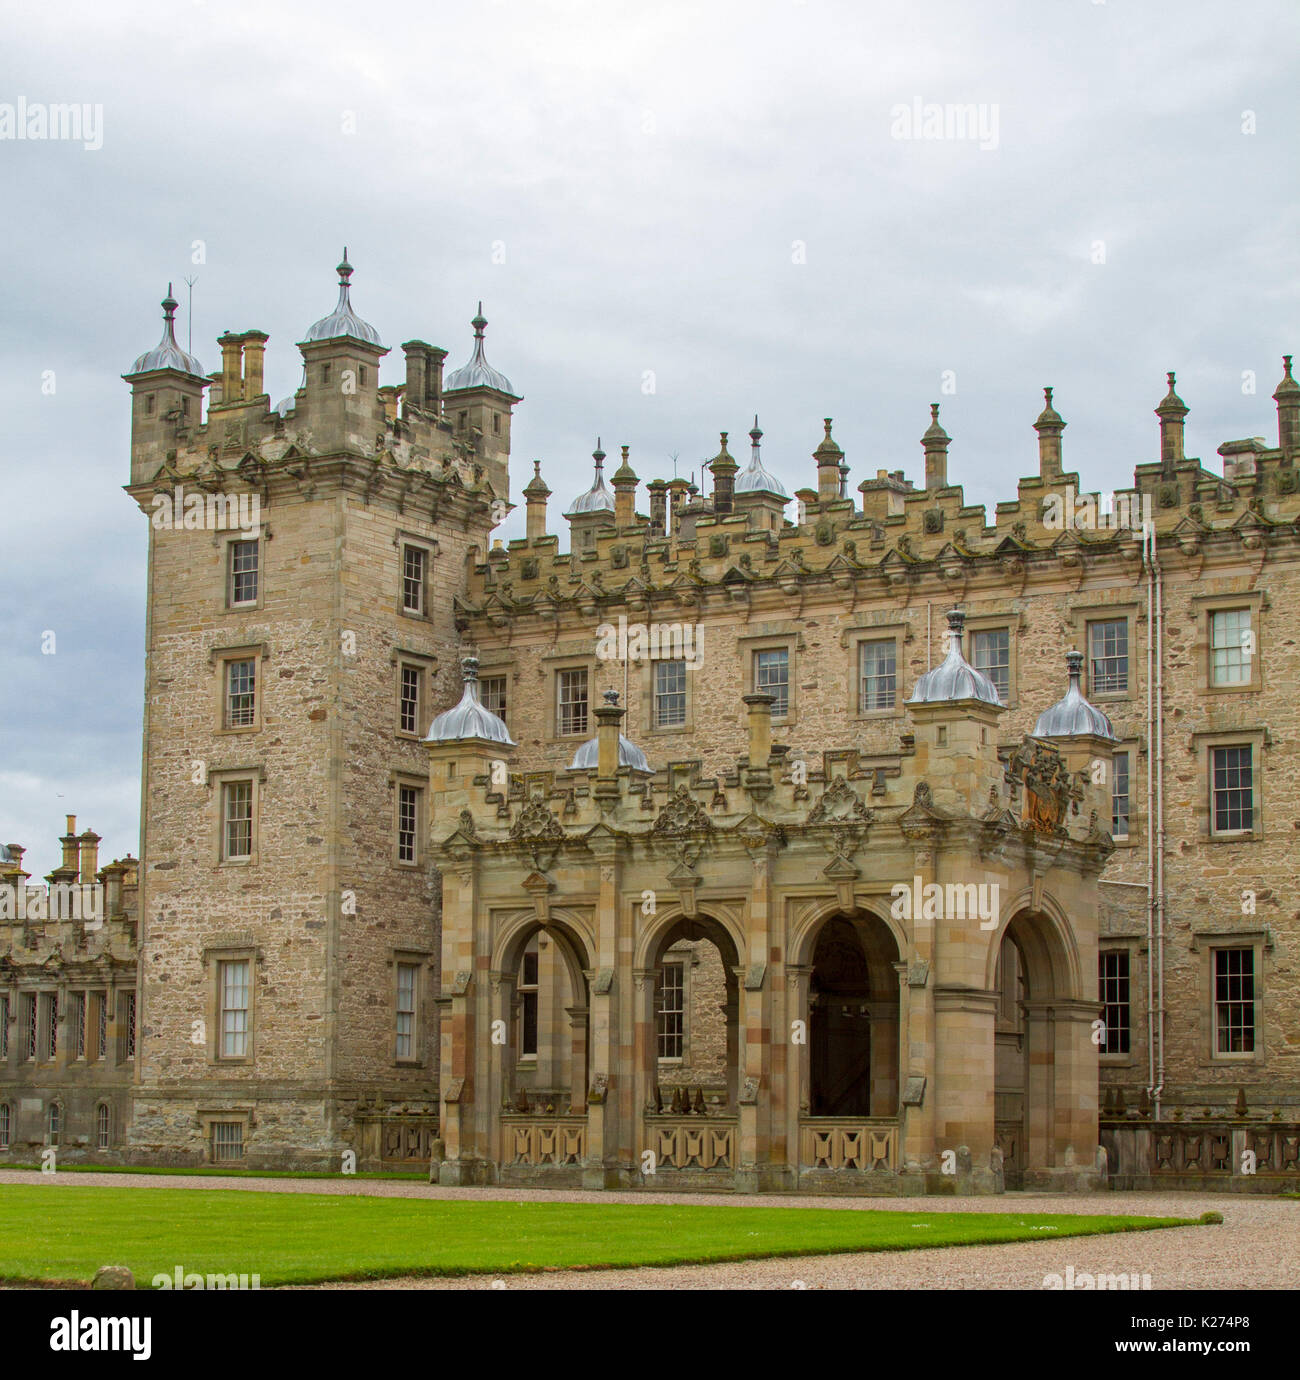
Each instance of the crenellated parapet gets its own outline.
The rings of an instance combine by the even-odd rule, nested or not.
[[[939,422],[937,403],[924,438],[927,486],[916,490],[899,469],[860,483],[861,503],[848,499],[843,453],[827,432],[816,452],[820,487],[800,491],[797,521],[779,519],[790,498],[759,461],[756,422],[752,467],[737,479],[724,436],[713,500],[696,499],[673,512],[650,483],[651,515],[635,514],[633,489],[625,494],[622,512],[603,511],[599,523],[583,513],[581,537],[561,552],[559,536],[546,532],[544,499],[530,510],[529,534],[473,568],[459,606],[465,616],[546,621],[613,609],[722,610],[731,604],[773,606],[793,595],[839,601],[979,598],[982,593],[1017,594],[1042,583],[1134,579],[1142,566],[1142,529],[1154,530],[1161,559],[1196,574],[1203,563],[1265,562],[1274,550],[1295,551],[1300,537],[1300,494],[1292,435],[1300,406],[1288,356],[1278,393],[1278,445],[1255,438],[1220,445],[1221,473],[1183,454],[1184,406],[1172,389],[1160,406],[1161,459],[1135,466],[1133,487],[1110,494],[1084,491],[1078,473],[1063,470],[1062,420],[1046,390],[1046,406],[1035,423],[1039,438],[1039,473],[1019,480],[1016,498],[996,504],[992,522],[983,506],[967,504],[961,485],[948,482],[950,439]]]

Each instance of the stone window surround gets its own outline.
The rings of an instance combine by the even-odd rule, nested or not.
[[[434,538],[399,528],[393,536],[393,545],[397,553],[397,577],[395,595],[396,610],[400,616],[423,622],[431,621],[431,592],[434,581],[434,565],[440,549],[438,541]],[[417,548],[425,552],[424,583],[422,594],[422,609],[417,611],[407,608],[404,600],[405,554],[407,547]]]
[[[394,701],[394,730],[397,737],[409,741],[422,741],[429,725],[429,706],[432,687],[432,678],[437,671],[438,659],[435,655],[395,646],[389,658],[393,667]],[[417,727],[414,733],[401,728],[401,707],[402,671],[405,666],[420,671],[419,697],[417,707]]]
[[[1008,631],[1008,690],[1006,706],[1009,710],[1018,708],[1019,681],[1018,666],[1019,634],[1023,625],[1023,615],[1015,611],[1003,613],[992,613],[966,616],[963,632],[963,653],[970,664],[974,666],[974,645],[973,638],[976,633],[1004,630]]]
[[[543,657],[543,674],[547,682],[545,740],[552,744],[577,744],[596,735],[596,723],[594,711],[598,704],[597,675],[594,651],[579,653],[554,653]],[[560,672],[585,668],[588,675],[588,721],[586,730],[576,733],[559,734],[559,702]],[[494,673],[501,674],[500,667],[492,667]],[[622,731],[627,734],[626,722]]]
[[[749,634],[738,634],[736,644],[742,660],[743,695],[756,693],[756,654],[761,651],[782,650],[787,651],[788,677],[788,708],[785,715],[773,715],[772,723],[790,728],[798,724],[798,700],[799,654],[805,646],[801,631],[796,624],[761,625],[764,630]],[[690,711],[688,699],[688,716]]]
[[[1147,948],[1145,936],[1103,935],[1098,936],[1097,946],[1098,956],[1107,951],[1126,951],[1129,956],[1129,1049],[1128,1053],[1098,1054],[1101,1068],[1126,1069],[1136,1066],[1146,1047],[1146,1034],[1143,1013],[1145,998],[1138,999],[1145,992]],[[1098,993],[1100,1012],[1100,987]],[[1101,973],[1098,966],[1098,981]]]
[[[1229,695],[1256,692],[1263,690],[1262,666],[1263,655],[1262,614],[1271,607],[1263,591],[1255,590],[1234,594],[1190,595],[1190,610],[1195,623],[1195,635],[1192,651],[1195,661],[1198,693],[1214,695]],[[1251,614],[1251,629],[1254,635],[1254,653],[1250,660],[1251,678],[1245,684],[1216,685],[1211,682],[1211,659],[1212,613],[1247,608]]]
[[[1262,790],[1265,750],[1272,745],[1267,727],[1256,725],[1234,729],[1198,730],[1189,735],[1189,750],[1196,758],[1197,786],[1194,810],[1197,823],[1197,838],[1200,843],[1228,844],[1260,840],[1264,835],[1264,816]],[[1252,830],[1223,833],[1214,832],[1212,799],[1213,779],[1212,752],[1214,748],[1248,745],[1252,747]]]
[[[848,697],[846,706],[849,720],[858,722],[901,718],[905,715],[904,704],[907,698],[905,646],[913,640],[912,624],[903,620],[878,623],[862,622],[851,624],[841,633],[841,645],[847,649],[849,658],[847,679]],[[895,641],[895,702],[893,708],[863,711],[860,706],[861,686],[861,645],[867,641]]]
[[[217,809],[216,847],[214,861],[221,867],[241,867],[256,866],[259,859],[260,831],[260,789],[266,778],[265,768],[259,764],[255,765],[209,769],[208,783],[213,792]],[[251,849],[248,857],[229,858],[225,856],[225,786],[247,781],[252,784],[251,831]]]
[[[392,799],[392,840],[390,860],[394,867],[407,871],[422,869],[427,857],[427,841],[425,836],[428,825],[428,805],[427,800],[428,778],[412,772],[396,770],[389,773],[388,784]],[[400,786],[412,788],[417,792],[416,803],[415,858],[411,861],[401,860],[398,854],[400,815]]]
[[[204,1163],[215,1163],[213,1156],[213,1122],[235,1122],[242,1126],[241,1144],[244,1155],[240,1158],[246,1158],[250,1131],[256,1126],[256,1113],[253,1105],[245,1104],[240,1106],[226,1109],[217,1109],[201,1106],[196,1113],[196,1120],[200,1128],[203,1144]]]
[[[247,734],[260,731],[263,725],[264,678],[263,668],[268,655],[266,642],[211,648],[209,652],[209,665],[215,669],[217,685],[216,734],[223,736]],[[254,722],[250,725],[226,725],[227,667],[230,662],[248,659],[254,660]]]
[[[220,552],[222,588],[220,607],[228,615],[263,611],[265,596],[266,572],[265,568],[267,545],[272,534],[264,522],[257,535],[239,529],[214,533],[214,544]],[[233,543],[256,541],[258,548],[257,585],[257,597],[255,601],[236,604],[232,602],[233,582],[231,565],[233,558]]]
[[[1129,771],[1129,834],[1113,840],[1117,849],[1130,849],[1145,838],[1145,795],[1141,785],[1141,772],[1145,770],[1147,755],[1145,743],[1139,735],[1118,738],[1114,745],[1114,752],[1128,753]]]
[[[251,936],[217,936],[217,942],[203,949],[201,959],[205,973],[207,1030],[207,1057],[209,1064],[217,1066],[252,1066],[255,1062],[257,1039],[257,991],[259,970],[263,963],[261,952]],[[227,962],[247,962],[249,971],[247,1021],[248,1033],[246,1054],[239,1056],[221,1054],[221,965]],[[212,1120],[237,1119],[214,1112]]]
[[[429,1006],[426,991],[429,973],[436,960],[429,949],[403,947],[392,949],[387,964],[391,971],[390,988],[390,1009],[393,1013],[392,1036],[390,1047],[392,1054],[391,1062],[394,1068],[426,1067],[428,1061],[423,1052],[426,1047],[426,1023]],[[417,969],[414,990],[415,1005],[412,1036],[413,1055],[406,1058],[396,1057],[396,1024],[399,966],[412,965]]]
[[[1202,999],[1193,1006],[1203,1025],[1195,1045],[1200,1051],[1199,1063],[1203,1066],[1253,1064],[1265,1062],[1265,1029],[1263,1019],[1264,995],[1264,954],[1273,950],[1272,934],[1267,928],[1254,923],[1251,928],[1239,930],[1193,929],[1190,950],[1196,956],[1198,989]],[[1218,949],[1247,948],[1253,950],[1254,1002],[1254,1050],[1247,1052],[1217,1052],[1217,1034],[1214,954]]]
[[[696,703],[695,686],[696,672],[692,670],[690,660],[682,657],[667,656],[652,658],[648,657],[641,661],[639,671],[640,701],[644,708],[644,723],[636,726],[636,732],[656,737],[688,734],[694,732]],[[682,723],[660,726],[655,723],[655,668],[659,662],[685,661],[685,692],[684,719]],[[622,731],[627,736],[632,737],[625,722]],[[596,731],[593,724],[592,735]]]
[[[1125,702],[1135,699],[1139,691],[1138,675],[1140,660],[1138,653],[1137,631],[1139,623],[1145,622],[1145,606],[1139,602],[1125,600],[1112,603],[1091,602],[1078,604],[1069,608],[1066,615],[1068,626],[1072,629],[1074,646],[1084,657],[1081,689],[1086,698],[1098,704]],[[1094,692],[1091,685],[1091,674],[1088,624],[1095,622],[1123,620],[1127,622],[1128,660],[1128,682],[1124,692]]]

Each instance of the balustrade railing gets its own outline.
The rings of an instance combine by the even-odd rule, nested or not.
[[[823,1170],[896,1171],[898,1164],[898,1124],[895,1118],[818,1118],[801,1118],[800,1125],[800,1164],[804,1170]]]

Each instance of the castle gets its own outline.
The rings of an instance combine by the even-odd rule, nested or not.
[[[1215,471],[1184,455],[1185,407],[1172,376],[1157,408],[1159,447],[1126,492],[1101,500],[1068,471],[1051,388],[1036,420],[1037,468],[989,520],[948,477],[950,439],[932,406],[921,487],[886,469],[856,485],[828,418],[812,453],[814,484],[791,496],[769,470],[756,418],[743,468],[723,432],[705,493],[683,479],[649,481],[644,515],[628,446],[607,482],[598,443],[591,486],[569,502],[567,551],[550,526],[540,463],[524,488],[526,536],[504,545],[491,534],[508,512],[513,384],[488,362],[481,307],[468,364],[444,377],[446,350],[406,341],[404,383],[380,384],[385,345],[353,306],[346,252],[335,306],[302,339],[303,386],[275,407],[263,387],[264,331],[223,334],[218,374],[176,345],[169,291],[162,340],[125,375],[132,397],[129,495],[150,518],[141,856],[102,868],[70,819],[60,881],[101,881],[103,923],[0,917],[0,1158],[32,1163],[46,1149],[89,1161],[325,1168],[425,1165],[439,1182],[956,1192],[1112,1185],[1269,1188],[1300,1183],[1300,915],[1287,907],[1296,778],[1289,735],[1300,652],[1287,620],[1300,580],[1300,394],[1288,356],[1275,394],[1278,438],[1228,441]],[[22,849],[8,846],[0,876],[22,881]]]

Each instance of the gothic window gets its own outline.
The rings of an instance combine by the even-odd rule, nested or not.
[[[519,1052],[521,1057],[535,1057],[538,1052],[539,996],[539,955],[536,950],[524,952],[518,990],[520,1001],[520,1041]]]
[[[99,1103],[96,1110],[96,1140],[98,1149],[105,1150],[110,1147],[110,1110],[107,1104]]]

